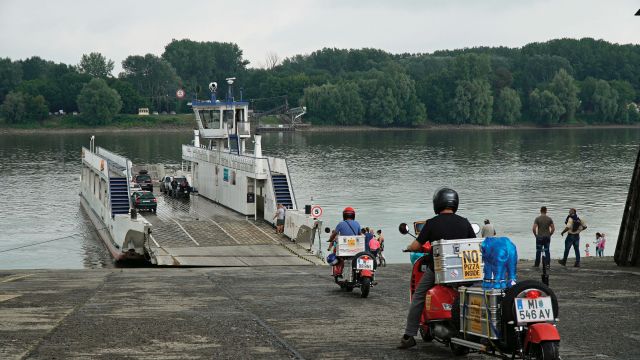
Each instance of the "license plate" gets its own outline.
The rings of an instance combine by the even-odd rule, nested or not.
[[[144,203],[149,203],[152,201],[146,200],[141,201]]]
[[[540,322],[550,321],[554,319],[551,297],[540,297],[535,299],[521,298],[516,298],[515,301],[516,312],[519,323]]]
[[[357,263],[356,268],[359,270],[373,270],[374,268],[374,263],[372,259],[364,260],[366,259],[360,258],[357,261]]]

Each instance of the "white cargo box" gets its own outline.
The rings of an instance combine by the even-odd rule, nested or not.
[[[336,256],[354,256],[359,253],[365,250],[365,235],[359,235],[357,236],[337,236],[337,247]]]
[[[483,261],[480,246],[484,239],[482,238],[469,238],[471,239],[447,240],[441,240],[432,242],[432,249],[434,261],[435,282],[438,284],[443,283],[472,282],[483,280]]]

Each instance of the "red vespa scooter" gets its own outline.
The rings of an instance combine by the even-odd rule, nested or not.
[[[485,353],[503,358],[538,359],[559,359],[559,345],[560,337],[556,327],[558,311],[557,298],[549,287],[538,281],[527,280],[519,282],[507,289],[484,289],[471,283],[442,281],[430,289],[426,295],[425,307],[420,321],[420,333],[423,340],[429,342],[435,340],[449,346],[454,354],[458,356],[474,351]],[[421,256],[413,265],[410,284],[410,293],[413,294],[427,267],[427,256]],[[401,223],[399,229],[402,234],[414,235],[410,233],[407,224]],[[433,251],[432,244],[426,243],[421,250],[426,255]],[[417,235],[421,223],[417,222],[413,225]],[[434,241],[434,246],[438,245],[438,252],[442,248]]]

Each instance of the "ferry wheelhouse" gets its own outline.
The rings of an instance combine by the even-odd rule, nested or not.
[[[198,129],[194,131],[194,137],[192,145],[182,145],[182,158],[192,175],[193,185],[202,196],[227,207],[241,214],[272,223],[277,204],[282,204],[288,209],[285,227],[285,234],[292,238],[296,238],[298,229],[302,226],[314,226],[314,220],[299,211],[295,196],[287,163],[285,159],[262,155],[261,135],[252,135],[249,118],[249,102],[234,99],[232,87],[235,78],[227,78],[228,92],[225,101],[216,98],[217,83],[210,83],[211,97],[207,100],[193,100],[190,104],[193,110]],[[253,149],[247,149],[247,141],[253,139]]]

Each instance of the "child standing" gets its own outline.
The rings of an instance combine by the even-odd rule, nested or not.
[[[605,245],[606,240],[605,235],[604,233],[596,233],[596,254],[598,257],[602,257]]]

